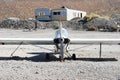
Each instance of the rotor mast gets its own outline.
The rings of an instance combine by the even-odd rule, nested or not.
[[[60,32],[60,60],[63,61],[64,61],[64,42],[63,44],[64,40],[62,33],[62,22],[60,20],[59,22],[60,28],[59,26]]]

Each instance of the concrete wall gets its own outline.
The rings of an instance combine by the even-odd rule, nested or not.
[[[86,16],[86,12],[75,10],[71,9],[67,9],[67,19],[68,21],[72,19],[77,17],[82,18],[85,16]]]

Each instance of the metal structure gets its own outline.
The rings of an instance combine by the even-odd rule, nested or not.
[[[26,45],[30,44],[35,45],[41,45],[39,44],[44,45],[55,45],[53,39],[54,38],[0,38],[0,44],[3,45],[12,44],[12,45],[16,44],[21,45]],[[71,37],[69,45],[70,44],[75,44],[73,45],[84,44],[99,44],[100,46],[99,58],[101,58],[102,54],[102,44],[118,44],[119,46],[120,42],[120,39],[116,38],[117,39],[85,39],[75,38],[77,39],[73,38],[73,40]],[[61,37],[60,42],[60,52],[58,52],[60,55],[60,61],[64,61],[64,56],[67,51],[66,50],[67,46],[66,48],[64,42],[63,44],[64,38],[62,36],[62,30],[61,32],[62,27],[62,23],[60,23],[60,39]],[[69,57],[73,58],[74,60],[76,57],[76,56],[74,53],[71,57],[71,54]],[[47,53],[46,58],[49,59],[49,54],[48,55]],[[17,49],[19,47],[18,45]],[[11,55],[13,55],[12,53]]]

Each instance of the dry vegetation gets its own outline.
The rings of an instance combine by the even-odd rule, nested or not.
[[[18,17],[22,19],[29,18],[31,17],[34,18],[34,10],[37,8],[41,7],[54,8],[58,8],[64,5],[64,6],[68,6],[66,7],[71,8],[85,11],[89,13],[90,13],[90,12],[99,14],[110,15],[116,13],[120,13],[120,0],[0,0],[0,20],[10,17]]]

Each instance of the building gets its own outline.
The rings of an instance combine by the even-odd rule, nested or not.
[[[39,8],[35,10],[35,12],[36,20],[41,21],[52,21],[50,20],[54,21],[58,21],[61,20],[66,21],[70,21],[71,19],[79,17],[80,18],[84,18],[82,17],[86,16],[86,12],[77,10],[69,9],[65,7],[63,7],[59,9],[53,9],[43,8]]]
[[[51,15],[51,9],[47,8],[39,8],[35,9],[35,16],[36,20],[41,21],[51,21],[52,20]]]

